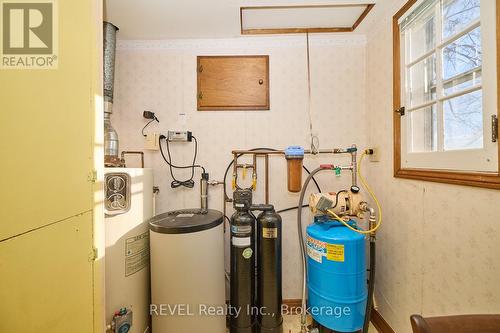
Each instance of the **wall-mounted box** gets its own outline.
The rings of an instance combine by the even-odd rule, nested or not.
[[[197,106],[199,111],[212,110],[269,110],[270,105],[269,90],[269,56],[265,55],[259,55],[257,56],[198,56],[197,61]]]

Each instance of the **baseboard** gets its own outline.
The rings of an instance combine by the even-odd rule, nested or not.
[[[302,301],[301,299],[285,299],[284,301],[283,299],[283,304],[289,306],[287,307],[294,308],[301,307]]]
[[[373,309],[371,313],[371,321],[373,325],[377,330],[380,333],[395,333],[395,332],[387,322],[381,315],[377,310]]]
[[[371,313],[371,322],[376,329],[380,333],[396,333],[387,322],[380,314],[376,309],[373,309]],[[287,306],[291,313],[296,313],[298,308],[300,308],[302,303],[301,299],[283,299],[283,304]]]
[[[282,304],[288,307],[288,312],[291,314],[296,314],[301,313],[296,310],[301,309],[302,303],[301,299],[285,299]]]

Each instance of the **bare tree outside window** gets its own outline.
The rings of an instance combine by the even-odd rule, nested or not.
[[[406,78],[408,104],[411,110],[411,118],[409,122],[411,137],[410,144],[412,152],[428,152],[442,150],[478,149],[483,148],[483,109],[481,84],[482,72],[482,57],[480,15],[480,0],[437,0],[424,2],[412,22],[405,27],[407,67]],[[442,141],[441,147],[437,146],[440,137]],[[434,100],[437,105],[427,105]]]
[[[444,115],[444,150],[483,148],[483,119],[482,96],[481,90],[458,97],[446,100],[443,107]],[[481,41],[481,28],[478,27],[458,39],[443,49],[443,78],[444,94],[450,94],[465,89],[480,83],[481,79],[482,54]],[[478,19],[480,15],[480,0],[444,0],[443,5],[443,38],[450,38]]]

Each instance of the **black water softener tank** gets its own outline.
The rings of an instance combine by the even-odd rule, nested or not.
[[[282,221],[280,215],[276,213],[272,205],[263,205],[254,210],[263,210],[257,219],[257,294],[256,303],[257,309],[260,309],[257,318],[258,329],[259,333],[283,333],[283,319],[281,311],[282,301]]]
[[[230,333],[255,333],[256,329],[255,325],[256,317],[254,313],[255,299],[255,267],[256,263],[255,248],[255,234],[254,229],[255,223],[255,219],[249,210],[252,202],[252,193],[250,189],[237,189],[233,195],[233,206],[236,211],[231,218],[230,274],[231,279],[230,284],[230,304],[233,309],[238,309],[238,314],[231,310],[230,325]]]

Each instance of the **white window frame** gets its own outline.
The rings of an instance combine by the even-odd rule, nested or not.
[[[436,0],[435,10],[436,26],[436,47],[411,62],[407,61],[405,35],[400,31],[400,45],[401,105],[407,105],[406,73],[406,69],[436,53],[437,96],[435,100],[405,110],[405,114],[401,119],[401,168],[481,172],[498,172],[498,143],[492,142],[492,135],[491,116],[497,114],[497,61],[496,28],[496,6],[495,1],[487,0],[481,0],[480,19],[472,23],[456,34],[442,41],[441,0]],[[452,98],[458,97],[482,89],[483,97],[483,149],[478,149],[444,151],[443,102]],[[444,95],[442,84],[442,51],[447,46],[480,26],[481,27],[482,61],[482,74],[481,83],[456,93]],[[437,131],[438,135],[436,152],[411,152],[409,136],[410,130],[411,112],[435,104],[437,108]],[[400,20],[401,21],[423,2],[423,0],[415,3]]]

